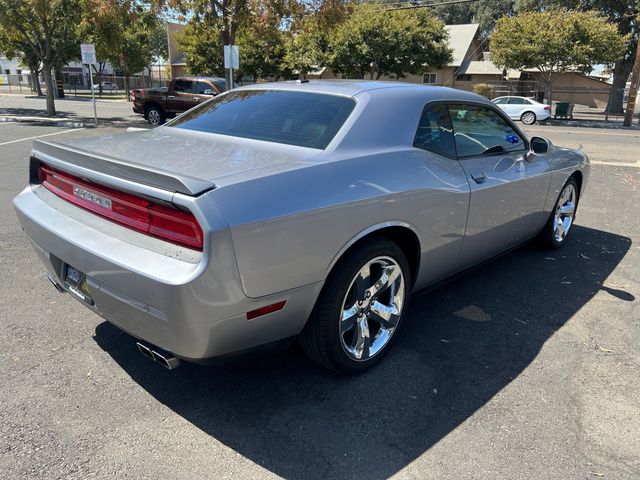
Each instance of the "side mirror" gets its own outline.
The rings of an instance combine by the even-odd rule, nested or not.
[[[205,89],[203,93],[205,95],[213,95],[215,94],[213,90],[211,89]]]
[[[540,137],[532,137],[530,140],[530,153],[539,154],[537,155],[548,153],[550,145],[549,141],[544,138]]]

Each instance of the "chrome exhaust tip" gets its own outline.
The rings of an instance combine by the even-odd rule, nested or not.
[[[153,361],[155,361],[155,359],[151,350],[145,345],[139,342],[136,342],[136,345],[140,353]]]
[[[54,286],[59,293],[65,293],[65,289],[48,273],[46,273],[46,277],[50,283]]]
[[[155,361],[159,363],[166,368],[170,370],[177,368],[180,365],[181,361],[177,358],[166,354],[162,354],[154,350],[151,351]]]
[[[181,360],[167,353],[161,353],[139,342],[136,342],[136,345],[140,353],[146,357],[170,370],[177,368],[181,364]]]

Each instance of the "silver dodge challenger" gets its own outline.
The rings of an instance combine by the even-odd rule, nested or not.
[[[204,363],[280,345],[296,338],[312,359],[336,372],[360,373],[379,361],[389,349],[407,313],[410,294],[535,238],[551,249],[565,244],[589,175],[589,162],[583,152],[556,147],[542,137],[529,138],[490,101],[471,93],[447,88],[388,82],[311,80],[254,85],[236,89],[189,110],[160,128],[60,143],[36,141],[30,158],[30,184],[13,200],[20,222],[47,269],[50,282],[137,339],[139,351],[170,369],[185,361]]]

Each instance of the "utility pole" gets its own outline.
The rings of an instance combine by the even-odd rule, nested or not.
[[[624,126],[631,126],[636,103],[636,99],[638,92],[640,81],[640,39],[637,43],[634,65],[631,76],[630,88],[628,96],[627,105],[624,118]]]

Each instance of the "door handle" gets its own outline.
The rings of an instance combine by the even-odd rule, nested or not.
[[[193,97],[193,101],[198,101],[201,99],[198,97]]]
[[[482,173],[475,173],[471,174],[472,179],[477,183],[479,184],[484,182],[486,179],[486,173],[484,172],[480,172]]]
[[[175,98],[175,95],[168,95],[167,97],[168,99],[172,99]]]

